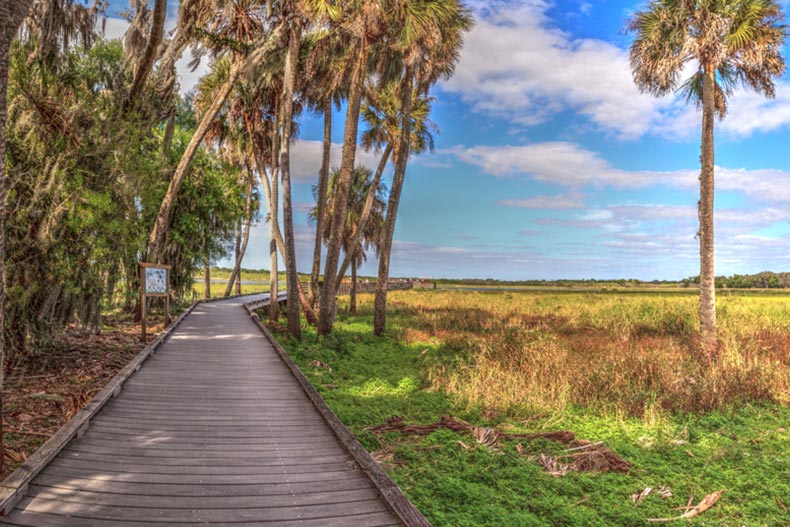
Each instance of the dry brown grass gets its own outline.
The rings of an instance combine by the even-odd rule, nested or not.
[[[432,388],[461,396],[472,405],[481,405],[488,411],[503,412],[514,406],[558,410],[570,405],[599,407],[635,415],[667,410],[697,411],[723,407],[748,400],[790,401],[790,314],[786,298],[752,296],[720,297],[719,304],[721,350],[714,362],[695,359],[697,346],[696,298],[692,296],[659,296],[651,294],[485,293],[454,291],[394,292],[390,295],[391,318],[400,328],[400,340],[429,345],[436,349],[424,355],[427,380]],[[370,299],[363,296],[362,311],[370,311]]]

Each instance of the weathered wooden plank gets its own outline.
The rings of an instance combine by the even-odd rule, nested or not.
[[[130,473],[104,472],[93,469],[83,469],[48,465],[40,474],[47,475],[99,480],[104,481],[121,481],[127,483],[141,483],[187,485],[257,485],[283,483],[307,483],[319,481],[332,481],[353,475],[348,469],[330,472],[326,471],[310,473],[249,474],[231,475],[158,474],[146,473]]]
[[[315,505],[377,499],[379,495],[373,487],[353,490],[321,492],[305,494],[286,494],[270,496],[249,496],[195,497],[185,496],[175,500],[169,496],[145,496],[143,501],[140,496],[128,494],[123,495],[38,486],[33,486],[27,496],[41,498],[109,506],[132,507],[144,505],[151,508],[184,508],[198,510],[202,509],[263,508]]]
[[[147,458],[163,457],[189,459],[233,458],[240,459],[255,457],[251,452],[238,450],[230,451],[226,450],[214,452],[197,449],[188,450],[184,449],[180,451],[175,450],[165,451],[141,448],[107,447],[101,447],[90,445],[75,445],[69,447],[69,451],[80,452],[88,452],[112,455],[119,455],[137,456]],[[285,446],[278,452],[295,456],[301,453],[317,455],[335,455],[345,452],[340,445],[335,444],[318,448],[307,446]],[[276,454],[279,450],[273,449],[268,451],[260,451],[260,456],[264,456],[267,452]]]
[[[254,521],[263,518],[269,521],[296,520],[318,518],[338,518],[386,511],[386,505],[377,499],[315,505],[263,508],[236,508],[202,509],[180,508],[150,508],[142,499],[139,506],[131,507],[108,506],[47,499],[34,497],[25,499],[22,506],[28,511],[43,513],[54,513],[83,518],[103,519],[117,521],[143,521],[169,523],[178,522],[225,522]]]
[[[385,527],[401,524],[393,522],[392,516],[388,513],[375,513],[360,515],[355,517],[310,519],[306,520],[276,521],[270,522],[263,520],[247,522],[212,523],[211,527],[358,527]],[[60,515],[55,515],[17,511],[4,521],[0,521],[0,525],[11,525],[21,527],[109,527],[107,521],[82,518],[71,518]],[[170,522],[181,527],[206,527],[204,522]],[[162,522],[133,522],[134,527],[162,527]]]
[[[136,473],[181,475],[185,474],[209,476],[214,475],[233,475],[276,474],[288,474],[344,471],[349,468],[350,459],[331,463],[290,464],[282,463],[279,459],[268,465],[212,466],[155,465],[140,463],[127,463],[97,462],[96,460],[62,459],[58,457],[47,466],[52,467],[74,468],[85,470],[93,470],[99,473],[112,474],[121,474]]]
[[[236,467],[240,466],[261,467],[275,465],[297,466],[303,464],[314,464],[340,462],[345,462],[352,459],[346,451],[335,455],[319,455],[299,453],[295,455],[285,455],[279,456],[275,459],[266,459],[245,457],[239,458],[225,458],[221,457],[209,458],[181,458],[161,457],[161,458],[99,454],[88,452],[78,452],[63,450],[57,458],[93,461],[100,463],[111,463],[154,466],[185,466],[220,467]]]
[[[43,486],[119,494],[133,494],[143,496],[169,496],[173,497],[188,496],[198,497],[209,496],[221,496],[225,497],[257,495],[264,496],[286,494],[298,494],[367,488],[373,488],[372,482],[359,474],[344,475],[343,479],[293,483],[215,485],[185,485],[159,484],[88,479],[41,474],[36,478],[35,483]]]

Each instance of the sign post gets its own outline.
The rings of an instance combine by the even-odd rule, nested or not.
[[[140,292],[141,296],[140,300],[141,304],[141,330],[143,342],[146,338],[147,322],[147,308],[146,301],[148,297],[164,297],[164,323],[166,327],[170,323],[169,311],[169,275],[171,267],[168,265],[140,262],[141,276],[141,288]]]

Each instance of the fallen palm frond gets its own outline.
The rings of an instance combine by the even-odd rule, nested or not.
[[[384,424],[366,429],[377,435],[388,432],[399,432],[403,434],[418,435],[425,435],[440,429],[446,429],[458,432],[471,432],[478,442],[487,446],[496,446],[501,439],[523,439],[527,440],[541,438],[568,444],[574,441],[575,435],[572,431],[567,430],[541,433],[521,434],[505,433],[492,428],[479,427],[454,417],[444,416],[437,422],[425,425],[413,424],[406,424],[400,416],[392,416]]]
[[[647,520],[650,522],[663,522],[674,521],[684,519],[690,519],[695,517],[709,509],[717,502],[725,490],[719,490],[706,496],[695,506],[690,506],[686,512],[679,516],[671,518],[653,518]]]

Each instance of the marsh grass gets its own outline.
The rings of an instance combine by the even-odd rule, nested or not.
[[[676,516],[692,494],[696,501],[712,491],[726,489],[721,501],[692,523],[713,526],[790,526],[790,456],[790,407],[777,402],[787,400],[786,361],[788,335],[787,297],[740,296],[720,299],[723,349],[716,363],[701,367],[690,357],[695,341],[695,297],[683,295],[643,295],[410,291],[390,293],[389,332],[383,339],[372,336],[372,296],[362,294],[360,315],[348,316],[342,301],[334,334],[319,339],[309,326],[301,343],[280,334],[281,342],[331,407],[367,449],[386,461],[384,466],[419,509],[438,527],[568,526],[575,527],[648,526],[647,518]],[[397,414],[408,423],[432,424],[445,414],[510,433],[570,430],[579,438],[602,442],[633,466],[629,473],[571,473],[559,478],[546,473],[536,460],[540,454],[561,455],[565,446],[545,441],[503,441],[500,449],[485,448],[468,435],[443,429],[421,437],[390,433],[379,436],[369,430]],[[646,488],[670,485],[675,498],[663,500],[654,492],[636,507],[628,497]]]
[[[430,343],[438,350],[425,357],[426,375],[431,388],[461,397],[471,405],[480,405],[488,411],[505,412],[522,407],[553,411],[572,405],[617,411],[636,416],[657,409],[671,411],[705,411],[751,401],[773,401],[783,403],[790,401],[790,308],[786,299],[773,296],[722,296],[719,301],[721,348],[715,360],[701,360],[698,355],[696,297],[685,295],[587,293],[554,295],[542,293],[487,293],[463,291],[392,292],[390,305],[397,338],[406,343]],[[370,299],[363,297],[360,310],[361,316],[371,315]]]

